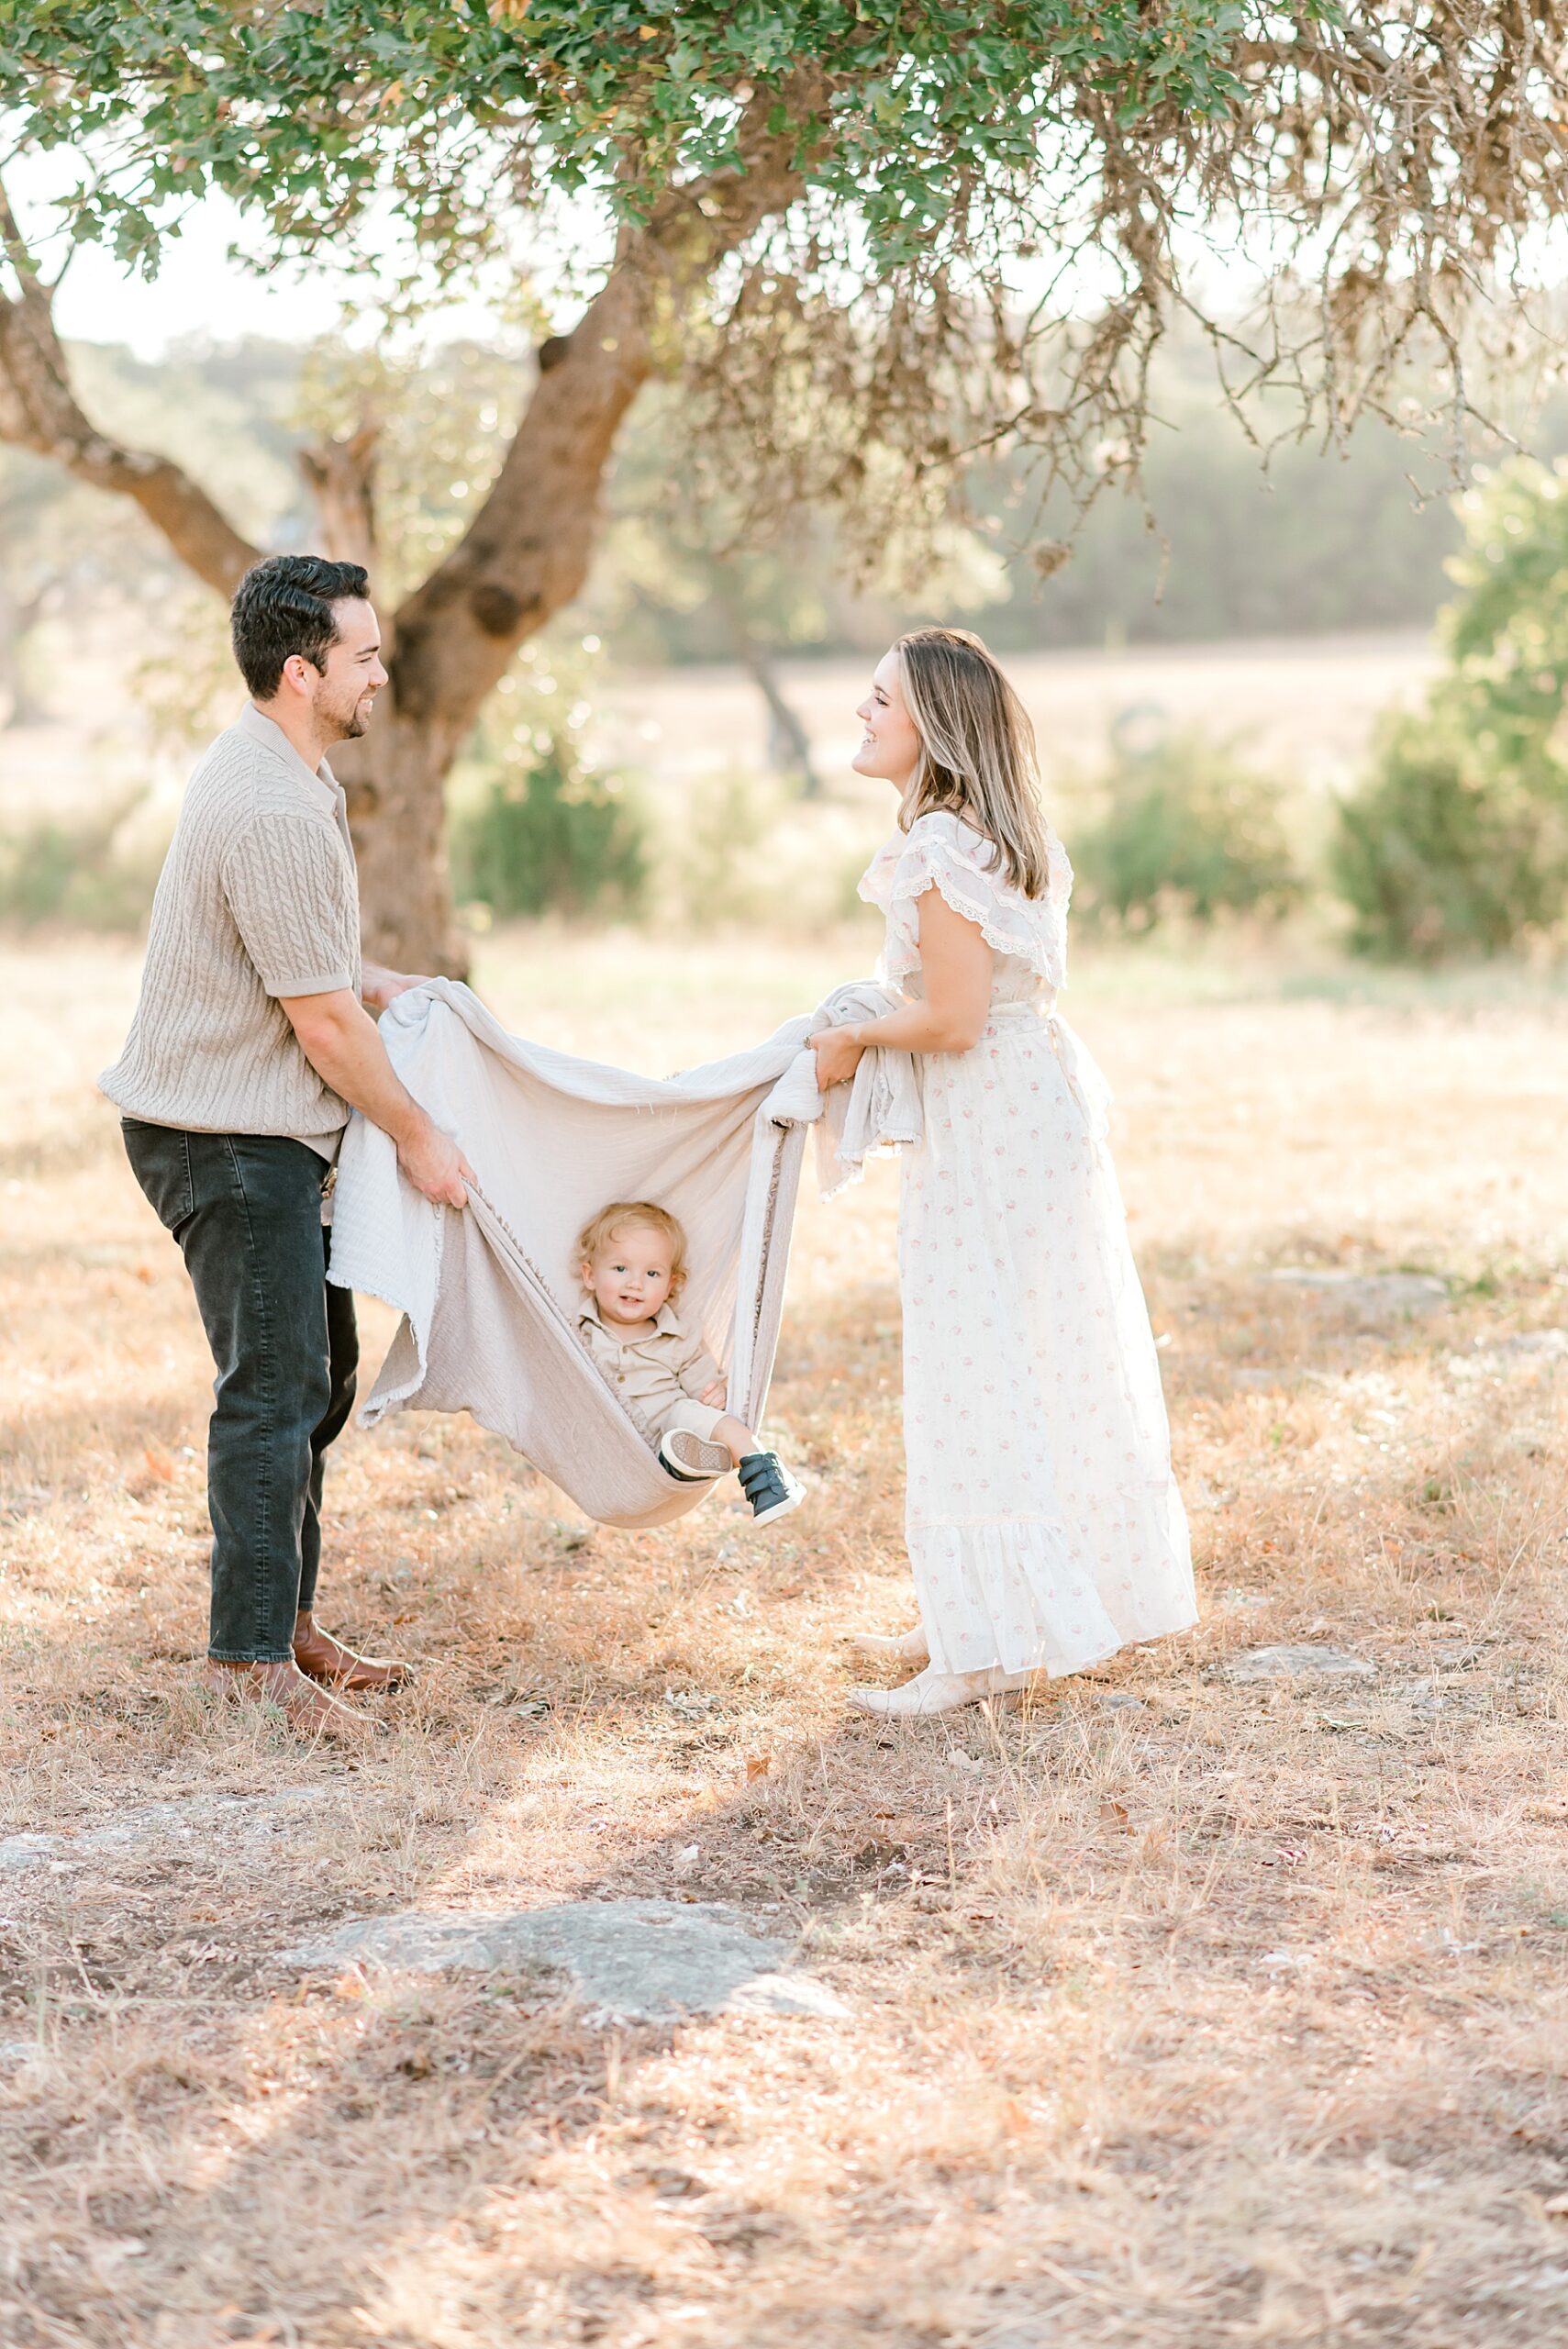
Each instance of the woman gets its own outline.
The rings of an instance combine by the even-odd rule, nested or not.
[[[896,786],[899,829],[860,884],[887,918],[883,977],[908,999],[890,1015],[813,1037],[822,1086],[849,1080],[867,1046],[888,1045],[923,1055],[925,1140],[904,1155],[899,1248],[904,1332],[906,1534],[922,1624],[904,1638],[859,1640],[862,1653],[913,1664],[916,1675],[893,1691],[856,1690],[851,1700],[867,1712],[923,1716],[1101,1662],[1122,1646],[1192,1625],[1195,1610],[1185,1519],[1173,1478],[1158,1364],[1105,1136],[1105,1081],[1052,1007],[1063,980],[1070,865],[1040,812],[1033,729],[1018,698],[979,639],[961,629],[924,629],[905,637],[883,659],[859,715],[867,729],[853,766]]]

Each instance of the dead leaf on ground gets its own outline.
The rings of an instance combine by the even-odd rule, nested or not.
[[[1124,1832],[1130,1831],[1129,1809],[1126,1806],[1109,1798],[1100,1800],[1099,1814],[1102,1821]]]
[[[898,1814],[886,1810],[877,1810],[873,1816],[862,1848],[867,1850],[899,1850],[940,1831],[940,1824],[918,1814]]]

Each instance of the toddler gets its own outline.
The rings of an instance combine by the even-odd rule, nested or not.
[[[580,1275],[585,1295],[579,1322],[579,1334],[636,1420],[654,1443],[662,1465],[681,1482],[706,1481],[735,1468],[758,1524],[794,1510],[805,1497],[801,1485],[751,1431],[728,1413],[722,1375],[699,1337],[687,1334],[674,1308],[685,1278],[685,1235],[678,1219],[656,1203],[613,1202],[590,1220],[579,1237]]]

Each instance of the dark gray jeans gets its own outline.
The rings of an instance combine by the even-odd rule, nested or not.
[[[358,1343],[352,1295],[326,1282],[330,1234],[319,1222],[326,1163],[305,1144],[286,1138],[189,1131],[127,1119],[121,1124],[130,1164],[150,1205],[182,1248],[217,1371],[208,1443],[208,1501],[213,1531],[209,1654],[229,1664],[289,1659],[296,1611],[313,1606],[320,1551],[320,1518],[325,1452],[348,1420],[355,1393]]]

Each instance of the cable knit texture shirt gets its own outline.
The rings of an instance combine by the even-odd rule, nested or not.
[[[293,1136],[331,1156],[349,1115],[348,1107],[312,1069],[277,998],[361,988],[358,882],[341,790],[325,764],[313,774],[276,724],[250,704],[205,754],[192,776],[154,898],[139,1007],[121,1058],[98,1081],[106,1096],[130,1117],[193,1130]]]

